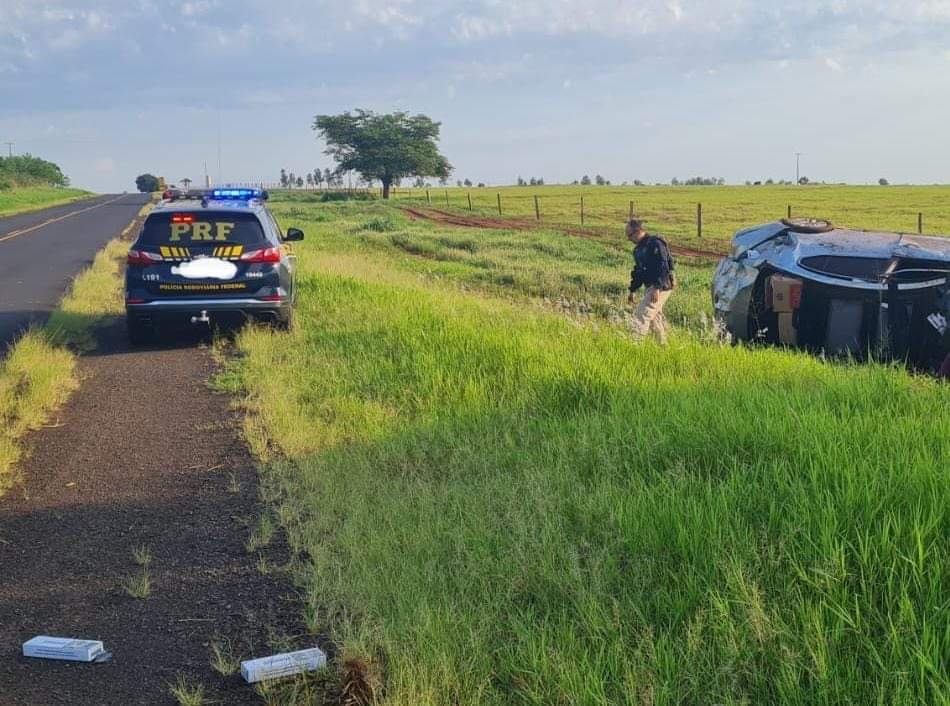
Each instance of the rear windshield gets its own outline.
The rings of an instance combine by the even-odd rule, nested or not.
[[[255,215],[250,213],[203,211],[172,212],[152,214],[147,219],[138,240],[139,246],[186,245],[190,246],[195,245],[225,243],[248,245],[257,245],[265,241],[265,236],[260,223]]]

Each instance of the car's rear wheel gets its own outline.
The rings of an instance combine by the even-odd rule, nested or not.
[[[810,234],[829,232],[835,228],[830,221],[824,219],[810,218],[784,218],[781,222],[794,232]]]
[[[154,337],[154,330],[151,324],[129,317],[127,319],[127,331],[129,343],[133,345],[144,345],[152,341]]]

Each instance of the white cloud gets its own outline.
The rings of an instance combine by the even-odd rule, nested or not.
[[[824,64],[834,72],[842,72],[843,68],[842,64],[837,60],[831,57],[825,57]]]

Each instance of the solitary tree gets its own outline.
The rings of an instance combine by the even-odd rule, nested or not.
[[[385,115],[359,109],[354,113],[346,112],[340,115],[317,115],[312,127],[327,144],[325,152],[337,162],[337,171],[352,170],[359,172],[365,179],[377,179],[383,184],[383,199],[388,199],[391,185],[398,179],[410,176],[447,177],[453,168],[445,157],[440,154],[437,147],[440,125],[424,115],[411,116],[403,111]]]
[[[588,175],[584,175],[580,181],[581,185],[585,185],[586,186],[591,184],[591,180],[589,176]]]
[[[287,188],[288,186],[289,179],[285,169],[282,168],[280,172],[280,183],[282,188]]]
[[[146,173],[138,176],[135,181],[136,186],[139,192],[146,193],[154,192],[159,190],[160,184],[158,178],[151,174]]]
[[[885,178],[880,178],[877,183],[881,186],[887,186],[889,185],[889,181]]]

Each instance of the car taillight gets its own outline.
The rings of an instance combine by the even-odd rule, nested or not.
[[[277,302],[283,301],[286,297],[284,295],[277,294],[273,295],[266,295],[258,298],[259,301]]]
[[[145,251],[133,250],[130,249],[128,253],[127,264],[131,266],[147,266],[164,261],[163,260],[162,255]]]
[[[250,251],[241,255],[240,261],[250,263],[276,263],[280,262],[281,256],[280,249],[276,247],[272,247],[263,249]]]

